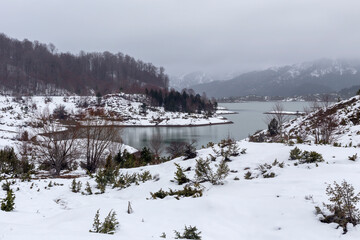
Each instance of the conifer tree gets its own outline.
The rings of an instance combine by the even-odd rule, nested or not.
[[[7,194],[6,198],[4,198],[1,204],[1,210],[4,211],[9,212],[13,210],[14,210],[15,202],[14,203],[15,199],[15,195],[11,189],[10,188],[7,192]]]
[[[190,181],[186,176],[184,172],[184,171],[179,164],[175,163],[176,168],[177,166],[177,171],[175,173],[175,177],[174,177],[175,179],[178,183],[178,185],[181,185]]]

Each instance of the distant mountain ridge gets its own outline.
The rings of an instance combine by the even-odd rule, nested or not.
[[[360,85],[360,60],[338,60],[322,59],[316,61],[279,67],[274,67],[261,71],[255,71],[242,74],[230,80],[224,81],[215,81],[210,83],[200,84],[191,87],[197,92],[206,92],[208,96],[215,97],[245,96],[248,95],[271,96],[288,96],[336,92],[345,88],[349,88],[355,85]]]

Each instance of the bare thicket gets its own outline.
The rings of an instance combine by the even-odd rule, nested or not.
[[[78,138],[79,131],[79,127],[73,127],[67,130],[68,131],[63,131],[55,121],[47,120],[44,124],[41,130],[41,134],[38,134],[39,141],[37,143],[38,149],[40,156],[40,163],[46,168],[52,170],[54,175],[60,175],[61,170],[72,168],[71,167],[74,161],[79,155],[80,146],[78,141],[75,140]]]
[[[171,142],[169,146],[166,149],[167,153],[170,154],[171,158],[174,158],[182,156],[184,154],[186,145],[186,142],[174,141],[175,142]]]
[[[100,123],[92,123],[91,125],[82,127],[81,130],[81,137],[84,138],[84,146],[83,148],[85,152],[85,161],[81,162],[81,167],[82,167],[91,173],[94,173],[96,170],[105,159],[106,155],[114,142],[120,143],[121,139],[119,129],[113,125],[100,125]]]
[[[320,110],[317,117],[314,121],[313,125],[315,132],[315,142],[316,144],[320,143],[324,143],[326,144],[330,143],[334,140],[335,132],[338,126],[338,119],[335,115],[331,114],[327,114],[322,110]]]

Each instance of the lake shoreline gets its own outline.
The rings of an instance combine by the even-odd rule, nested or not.
[[[221,125],[230,124],[234,124],[234,122],[232,121],[229,121],[225,122],[211,123],[197,124],[189,124],[183,125],[179,124],[163,125],[137,125],[139,124],[133,125],[110,125],[114,127],[125,128],[129,128],[136,127],[134,128],[151,127],[159,127],[164,128],[169,127],[173,128],[192,127],[201,127],[206,126]],[[93,127],[90,125],[86,126],[81,126],[84,127]],[[103,126],[106,127],[106,125]]]

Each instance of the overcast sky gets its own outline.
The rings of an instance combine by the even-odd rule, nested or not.
[[[168,74],[173,75],[200,70],[212,73],[223,72],[233,72],[264,68],[270,66],[294,63],[322,58],[360,58],[360,0],[188,0],[55,0],[0,0],[0,31],[13,38],[35,40],[45,43],[54,43],[60,52],[99,51],[122,52],[159,66],[164,66]]]

